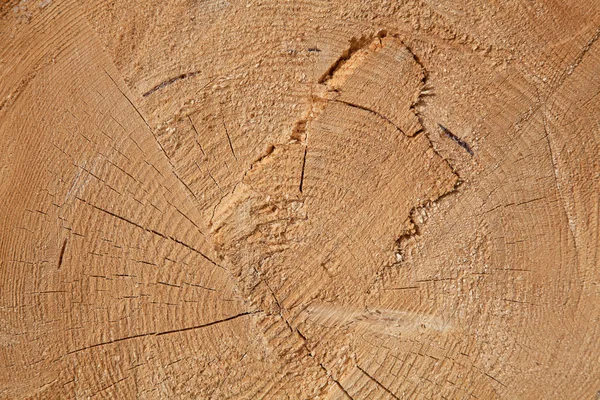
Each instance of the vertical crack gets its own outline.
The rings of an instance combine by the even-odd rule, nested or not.
[[[303,184],[305,171],[306,159],[308,146],[306,144],[304,151],[302,166],[299,188],[300,193],[304,192],[303,191]]]
[[[58,265],[58,269],[60,269],[62,264],[65,251],[67,243],[67,239],[65,238],[62,245],[59,256]]]

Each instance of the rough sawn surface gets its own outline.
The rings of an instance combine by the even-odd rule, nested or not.
[[[0,398],[205,398],[500,399],[595,398],[600,390],[600,256],[600,9],[594,1],[510,0],[499,3],[470,0],[380,2],[348,1],[136,1],[10,0],[0,4]]]

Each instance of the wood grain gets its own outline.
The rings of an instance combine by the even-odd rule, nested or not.
[[[10,0],[0,4],[0,398],[198,398],[507,399],[595,399],[600,388],[600,273],[598,252],[600,247],[600,9],[594,1],[510,0],[499,3],[470,0],[383,2],[343,1],[145,1]]]

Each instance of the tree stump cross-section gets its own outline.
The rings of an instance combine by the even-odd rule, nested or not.
[[[365,399],[594,399],[599,394],[600,238],[600,10],[593,1],[508,0],[498,4],[476,0],[382,2],[346,1],[147,1],[6,0],[0,6],[0,399],[50,398]]]

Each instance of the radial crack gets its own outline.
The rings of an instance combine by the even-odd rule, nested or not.
[[[156,85],[152,88],[146,92],[141,95],[144,97],[146,97],[155,92],[167,86],[180,80],[187,79],[195,76],[199,74],[201,72],[199,71],[194,71],[192,72],[184,73],[172,78],[166,80]]]
[[[225,270],[225,268],[210,258],[201,251],[182,241],[171,236],[164,234],[153,229],[144,227],[144,226],[119,215],[107,210],[106,210],[91,203],[82,198],[76,197],[76,199],[92,207],[97,210],[123,221],[145,231],[174,242],[185,247],[194,252],[198,254],[205,259],[214,265],[220,268]]]
[[[199,325],[183,328],[171,330],[145,333],[124,337],[83,347],[78,349],[67,352],[65,355],[73,354],[90,349],[133,339],[154,336],[161,336],[174,333],[177,333],[204,328],[233,320],[243,316],[255,314],[262,311],[248,311],[229,317],[222,319]]]
[[[62,245],[59,256],[58,265],[58,269],[60,269],[62,264],[65,251],[67,243],[67,239],[65,238]]]
[[[365,375],[374,382],[381,388],[389,394],[395,399],[400,400],[400,398],[398,397],[385,386],[371,375],[358,365],[356,365],[357,370],[358,369]]]

